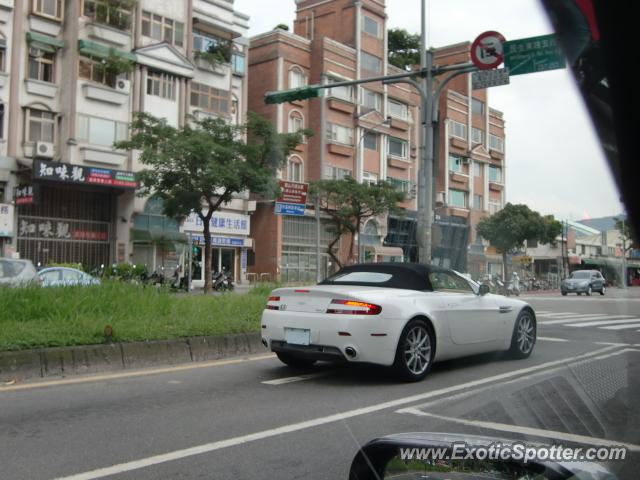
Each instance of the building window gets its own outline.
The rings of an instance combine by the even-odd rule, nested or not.
[[[502,206],[501,202],[497,201],[491,201],[490,199],[489,204],[489,212],[490,214],[494,214],[501,210]]]
[[[380,37],[380,24],[374,19],[364,14],[363,19],[363,31],[368,34],[378,38]]]
[[[233,47],[230,41],[210,34],[199,31],[193,31],[193,51],[196,55],[196,58],[198,53],[211,53],[217,55],[224,63],[232,63]],[[241,65],[244,74],[244,64]]]
[[[463,163],[463,159],[461,157],[454,155],[449,155],[449,169],[451,172],[462,173],[463,168],[462,167]]]
[[[341,86],[333,88],[328,90],[328,96],[337,98],[351,102],[353,101],[353,86]],[[327,83],[336,83],[342,81],[337,79],[329,78]]]
[[[472,111],[474,114],[478,114],[483,115],[484,113],[484,102],[474,98],[472,98]]]
[[[44,142],[55,143],[56,119],[56,114],[52,112],[30,109],[26,109],[26,118],[27,130],[25,133],[25,137],[28,142],[36,142],[40,141]]]
[[[478,162],[473,162],[473,173],[474,177],[480,177],[482,174],[482,164]]]
[[[376,185],[378,182],[378,175],[374,173],[364,171],[363,174],[362,179],[362,183],[365,184],[372,185]]]
[[[473,127],[472,130],[472,143],[477,144],[482,144],[483,142],[483,136],[484,132],[481,129]]]
[[[234,53],[231,58],[232,69],[234,74],[242,75],[245,74],[245,64],[246,66],[245,56],[241,54]]]
[[[388,153],[393,156],[403,158],[407,158],[407,142],[401,139],[393,137],[388,137]]]
[[[483,197],[484,196],[475,194],[473,198],[473,208],[478,210],[482,210],[483,208]]]
[[[465,140],[466,140],[467,136],[467,127],[465,124],[455,121],[452,120],[450,123],[451,129],[451,136]]]
[[[128,132],[128,124],[125,122],[118,122],[108,119],[79,114],[77,126],[78,128],[78,140],[99,146],[112,147],[115,142],[126,140]]]
[[[98,23],[105,24],[121,30],[129,30],[131,25],[132,13],[131,9],[127,7],[126,3],[124,4],[110,0],[83,0],[83,4],[82,11],[83,15]]]
[[[301,159],[298,157],[293,157],[288,160],[287,171],[287,180],[294,182],[303,182],[303,167]]]
[[[6,47],[6,41],[4,38],[0,37],[0,72],[4,72],[5,71]]]
[[[45,82],[54,83],[54,73],[55,53],[42,51],[38,49],[29,48],[28,71],[28,78]]]
[[[407,180],[403,180],[392,177],[387,177],[387,182],[388,182],[398,190],[404,193],[408,193],[409,191],[409,181]]]
[[[361,89],[361,105],[369,109],[377,111],[381,111],[382,95],[379,93],[364,89]]]
[[[103,84],[113,88],[116,83],[116,75],[111,73],[106,72],[102,66],[101,62],[87,57],[81,57],[79,61],[79,77],[88,80]]]
[[[330,141],[343,144],[353,146],[353,129],[351,128],[336,124],[329,123],[327,130],[327,137]]]
[[[4,125],[5,107],[4,103],[0,103],[0,139],[4,139]]]
[[[200,108],[206,111],[216,113],[225,114],[229,114],[229,91],[217,89],[196,82],[192,82],[191,85],[190,102],[191,106]]]
[[[408,117],[408,105],[401,102],[389,99],[388,103],[389,115],[406,120]]]
[[[33,0],[32,7],[33,9],[33,13],[44,16],[60,20],[62,17],[63,8],[62,4],[62,0]]]
[[[325,174],[325,176],[331,179],[338,180],[344,179],[346,177],[352,177],[352,171],[350,170],[337,167],[330,167],[332,166],[326,168],[329,170]]]
[[[502,181],[502,173],[501,168],[491,165],[489,167],[489,181],[499,183],[503,182]]]
[[[362,69],[372,72],[377,73],[381,73],[382,69],[382,60],[379,58],[366,52],[362,51],[361,54],[361,61]]]
[[[167,74],[155,72],[148,72],[147,77],[147,94],[149,95],[158,96],[165,99],[171,100],[175,100],[176,96],[176,80],[174,76]]]
[[[366,132],[364,133],[363,142],[364,148],[371,150],[377,150],[378,148],[378,135],[372,132]]]
[[[288,131],[290,133],[296,133],[304,130],[304,119],[302,115],[296,111],[292,111],[289,116]],[[303,134],[302,139],[302,143],[306,143],[306,138]]]
[[[463,191],[451,189],[449,190],[448,201],[449,205],[453,207],[466,208],[467,206],[467,193]]]
[[[500,152],[504,152],[504,142],[503,138],[497,136],[492,134],[489,134],[489,148],[496,151]]]
[[[184,46],[184,24],[162,16],[146,11],[142,11],[142,35],[152,38],[159,41],[165,41],[173,45],[180,47]]]
[[[289,73],[289,88],[301,88],[306,86],[306,76],[302,70],[298,67],[292,67]]]

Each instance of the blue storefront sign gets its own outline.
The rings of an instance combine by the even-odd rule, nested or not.
[[[285,215],[304,216],[305,210],[305,204],[293,204],[277,202],[275,204],[275,214]]]
[[[244,246],[244,239],[240,238],[211,236],[211,244],[214,246]],[[204,244],[204,235],[192,235],[193,243]]]

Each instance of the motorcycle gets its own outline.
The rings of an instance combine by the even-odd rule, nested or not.
[[[226,291],[233,291],[234,287],[232,278],[230,274],[226,273],[223,268],[222,271],[214,273],[212,279],[212,289],[219,292]]]

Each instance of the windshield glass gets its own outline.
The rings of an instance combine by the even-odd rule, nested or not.
[[[0,259],[0,278],[9,278],[18,276],[22,271],[25,267],[24,262],[21,262],[5,260]]]
[[[577,272],[573,272],[570,276],[570,278],[577,279],[587,279],[591,278],[591,272],[587,271],[579,271]]]

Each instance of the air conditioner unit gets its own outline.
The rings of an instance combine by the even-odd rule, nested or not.
[[[115,89],[120,92],[123,93],[129,94],[131,89],[131,84],[130,80],[126,79],[117,79],[116,82]]]
[[[32,57],[38,58],[42,56],[44,52],[41,50],[37,48],[33,47],[29,47],[28,54],[31,58]]]
[[[443,205],[446,203],[445,192],[443,191],[441,191],[436,193],[436,204],[439,205]]]
[[[53,143],[48,142],[44,142],[38,141],[35,148],[34,157],[43,158],[54,158],[54,147]]]

